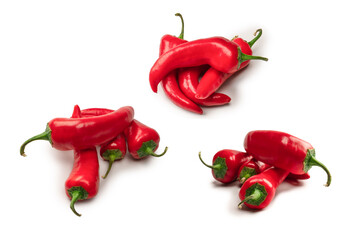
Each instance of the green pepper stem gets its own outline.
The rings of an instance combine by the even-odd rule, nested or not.
[[[33,141],[38,140],[46,140],[52,143],[51,140],[51,131],[49,127],[47,126],[45,131],[44,132],[33,137],[27,140],[21,145],[20,150],[20,154],[25,157],[26,156],[25,152],[25,148],[27,144]]]
[[[80,217],[82,215],[80,214],[76,211],[74,206],[77,201],[81,198],[82,194],[81,195],[80,191],[73,191],[71,196],[72,196],[71,200],[70,207],[74,214]]]
[[[116,159],[116,156],[114,155],[109,155],[109,160],[108,158],[109,163],[108,168],[104,176],[101,177],[104,179],[108,176],[108,175],[111,169],[113,164]]]
[[[198,155],[200,160],[205,166],[209,167],[208,168],[214,169],[218,169],[222,166],[219,164],[213,165],[209,165],[204,162],[201,156],[201,152],[200,151]]]
[[[309,163],[308,161],[309,166],[317,166],[322,168],[327,174],[327,180],[326,184],[323,185],[327,187],[331,184],[332,177],[331,179],[331,175],[329,171],[326,167],[325,165],[318,161],[315,157],[311,155],[309,159]]]
[[[180,13],[176,13],[175,16],[179,16],[181,20],[182,26],[181,32],[179,36],[178,37],[178,38],[183,39],[184,39],[184,21],[182,15]]]
[[[155,157],[161,157],[162,156],[167,152],[168,148],[169,147],[165,147],[165,149],[161,154],[157,154],[153,152],[151,148],[148,148],[148,154]]]
[[[262,29],[257,29],[255,33],[254,34],[255,38],[253,39],[249,42],[248,43],[248,44],[251,48],[255,42],[261,37],[262,33]]]
[[[238,208],[242,208],[243,203],[244,203],[252,199],[256,199],[260,197],[261,195],[261,191],[260,191],[257,189],[255,189],[253,193],[250,195],[246,197],[238,204]]]

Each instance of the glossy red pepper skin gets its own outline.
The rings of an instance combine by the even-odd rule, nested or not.
[[[99,186],[99,167],[98,156],[97,151],[95,147],[90,147],[92,148],[81,150],[74,150],[74,161],[72,170],[70,174],[65,183],[65,188],[67,196],[71,199],[70,209],[78,216],[82,216],[75,210],[74,205],[76,201],[83,200],[92,198],[97,195]],[[80,108],[76,105],[73,112],[72,118],[81,118]]]
[[[287,177],[287,179],[301,180],[305,180],[310,178],[310,177],[309,173],[306,173],[299,175],[291,173],[289,173]],[[257,164],[259,168],[259,173],[265,171],[267,169],[272,167],[271,165],[258,161],[256,161]]]
[[[67,195],[72,201],[72,209],[76,215],[80,216],[73,207],[73,203],[79,200],[89,199],[94,197],[97,194],[99,186],[99,165],[97,152],[95,147],[83,150],[74,150],[74,161],[73,168],[68,178],[65,183],[65,187]]]
[[[191,100],[197,104],[204,106],[217,106],[224,105],[230,102],[231,98],[228,96],[224,94],[220,93],[214,93],[204,99],[198,99],[194,96],[197,94],[197,87],[199,83],[199,79],[202,72],[202,67],[188,67],[190,68],[185,68],[179,69],[178,74],[178,80],[181,91]]]
[[[213,157],[212,165],[209,165],[204,162],[201,157],[201,153],[199,153],[199,157],[202,163],[206,166],[212,169],[213,176],[216,180],[225,184],[230,183],[235,181],[240,167],[244,163],[246,162],[252,157],[246,153],[235,150],[228,149],[224,149],[217,152]]]
[[[153,91],[157,93],[157,86],[162,79],[170,72],[178,68],[198,66],[205,65],[209,65],[219,71],[227,73],[232,73],[237,71],[243,61],[249,60],[249,57],[253,58],[251,59],[260,58],[243,54],[237,44],[222,37],[211,37],[213,38],[200,39],[188,42],[177,46],[160,56],[151,69],[149,76],[150,85]],[[268,60],[264,58],[261,58],[263,60]]]
[[[268,206],[272,200],[275,194],[277,188],[285,179],[289,172],[285,170],[273,167],[272,167],[257,175],[250,177],[242,186],[239,193],[240,200],[243,201],[239,204],[239,208],[243,204],[250,208],[255,209],[262,209]]]
[[[25,155],[24,150],[27,144],[35,140],[48,140],[55,149],[62,150],[72,150],[77,149],[77,150],[90,148],[107,142],[113,139],[128,127],[133,119],[134,115],[134,109],[128,105],[127,107],[123,107],[111,113],[104,115],[78,119],[72,118],[56,118],[52,120],[47,124],[47,128],[45,132],[27,140],[20,148],[20,154],[24,156]]]
[[[128,147],[128,151],[134,159],[141,159],[149,155],[156,157],[159,157],[165,154],[167,150],[167,146],[162,154],[154,154],[157,149],[160,141],[160,137],[157,131],[134,119],[127,129],[125,129],[124,133],[127,143]],[[95,108],[90,109],[85,109],[81,111],[84,116],[88,116],[94,114],[98,114],[100,115],[109,113],[114,110]]]
[[[259,161],[272,165],[272,166],[286,170],[292,173],[300,175],[306,173],[313,166],[320,166],[327,174],[327,182],[325,186],[329,186],[331,182],[331,177],[330,173],[326,167],[315,159],[315,150],[311,144],[303,140],[283,132],[266,130],[250,131],[246,136],[244,142],[244,147],[246,151]]]
[[[150,155],[155,157],[159,157],[165,154],[167,150],[167,146],[162,154],[154,154],[157,149],[160,141],[160,137],[157,131],[134,119],[128,128],[126,128],[124,132],[125,136],[128,146],[128,151],[134,159],[141,159]]]
[[[205,73],[200,82],[196,90],[196,98],[201,99],[207,98],[217,90],[227,79],[233,75],[233,73],[225,73],[217,70],[213,68],[209,68],[209,70]],[[248,55],[252,55],[252,51],[251,47],[260,37],[262,33],[262,29],[258,29],[255,35],[259,32],[259,33],[251,42],[247,42],[241,38],[235,37],[232,41],[238,45],[242,52]],[[248,60],[241,63],[238,71],[244,68],[248,65],[250,61]]]
[[[124,158],[127,151],[125,136],[122,132],[114,139],[107,143],[102,145],[100,149],[100,155],[102,159],[109,162],[109,164],[108,168],[106,172],[102,177],[104,179],[107,177],[111,169],[114,162],[114,161],[118,161]]]
[[[165,93],[168,98],[176,105],[186,110],[199,114],[203,114],[203,110],[196,104],[192,101],[180,90],[177,79],[177,70],[173,70],[165,76],[161,82]],[[174,36],[166,35],[162,37],[160,45],[160,51],[159,56],[160,56],[174,47],[187,42],[187,41]]]

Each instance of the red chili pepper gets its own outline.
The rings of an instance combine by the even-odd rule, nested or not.
[[[225,73],[217,70],[211,67],[204,75],[201,80],[196,90],[196,98],[201,99],[207,98],[217,90],[229,77],[233,75],[233,73]],[[239,47],[243,53],[251,56],[252,52],[251,48],[256,41],[261,37],[262,33],[262,29],[258,29],[255,33],[255,38],[249,42],[247,42],[241,38],[235,37],[232,41],[236,43]],[[238,71],[244,68],[249,64],[249,60],[248,60],[241,63]]]
[[[178,45],[162,55],[158,59],[150,70],[149,79],[151,87],[154,92],[157,92],[157,86],[162,79],[171,71],[179,68],[205,65],[209,65],[219,71],[227,73],[237,72],[242,62],[252,59],[267,60],[267,58],[256,56],[251,56],[244,54],[236,43],[222,37],[211,37],[213,38],[200,39]]]
[[[250,158],[248,161],[241,165],[240,169],[239,170],[237,178],[242,185],[246,180],[252,176],[257,174],[260,173],[259,167],[256,162],[254,158]]]
[[[204,99],[198,99],[194,96],[197,94],[196,90],[199,83],[199,78],[202,72],[202,67],[190,67],[188,68],[183,68],[178,71],[178,80],[181,91],[191,100],[196,103],[203,106],[217,106],[226,104],[230,102],[231,98],[228,96],[224,94],[220,93],[214,93]]]
[[[134,111],[132,107],[128,106],[127,107],[123,107],[111,113],[105,115],[86,118],[75,119],[73,118],[56,118],[51,120],[47,125],[45,132],[29,139],[23,143],[20,149],[20,153],[22,156],[26,156],[24,151],[27,144],[35,140],[48,140],[54,148],[60,150],[70,150],[77,149],[77,150],[90,148],[107,142],[113,139],[127,128],[134,117]]]
[[[327,174],[327,182],[324,186],[329,186],[331,182],[331,175],[328,169],[321,163],[315,159],[315,150],[311,144],[305,141],[284,132],[274,131],[259,130],[257,131],[253,131],[248,133],[245,138],[244,145],[246,152],[254,156],[257,160],[288,171],[295,174],[302,174],[307,173],[312,166],[320,166]]]
[[[203,112],[201,108],[187,97],[180,89],[177,80],[177,70],[173,70],[165,76],[163,77],[162,84],[165,93],[170,100],[176,105],[184,109],[195,113],[202,114]],[[176,46],[188,42],[183,39],[184,33],[184,22],[181,14],[178,13],[174,15],[181,17],[182,27],[181,34],[177,37],[170,35],[165,35],[161,38],[159,56],[163,55],[163,54]]]
[[[124,158],[126,153],[126,142],[125,137],[123,133],[122,133],[117,136],[117,137],[106,144],[102,145],[100,149],[100,156],[101,156],[103,160],[109,161],[109,165],[107,170],[105,174],[102,178],[105,179],[109,173],[112,167],[112,164],[116,161],[120,160]]]
[[[163,156],[166,152],[168,148],[166,147],[162,154],[157,154],[155,152],[159,146],[160,137],[156,130],[145,125],[138,121],[134,119],[128,128],[126,128],[124,132],[128,145],[128,151],[134,159],[141,159],[145,157],[150,155],[155,157],[159,157]]]
[[[239,195],[241,201],[239,205],[238,205],[240,209],[243,203],[250,208],[255,209],[262,209],[269,205],[275,194],[276,190],[280,183],[284,181],[284,180],[288,174],[288,171],[278,168],[272,167],[257,175],[250,177],[243,185],[240,190]]]
[[[230,183],[236,180],[237,175],[240,167],[244,162],[248,161],[251,157],[246,153],[234,150],[226,149],[218,151],[213,158],[212,165],[209,165],[204,162],[201,157],[201,152],[199,152],[199,158],[202,163],[206,166],[212,169],[212,173],[214,178],[218,181],[225,183]]]
[[[303,180],[309,179],[310,177],[309,173],[299,174],[301,175],[290,173],[289,173],[286,179]],[[272,166],[268,164],[258,161],[256,161],[256,162],[259,167],[259,172],[262,172],[269,168],[273,167]]]
[[[83,150],[74,150],[74,159],[73,168],[68,178],[65,183],[65,188],[67,196],[71,199],[70,208],[77,216],[82,216],[75,209],[74,205],[77,201],[82,200],[93,198],[97,194],[99,186],[99,165],[97,152],[95,147],[91,147],[91,148]],[[73,113],[72,118],[81,118],[80,108],[76,105]]]

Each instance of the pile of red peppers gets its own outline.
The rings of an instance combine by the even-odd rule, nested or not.
[[[28,143],[37,140],[45,140],[49,141],[53,148],[63,151],[68,150],[73,150],[74,154],[74,159],[73,168],[65,183],[66,194],[71,199],[70,208],[77,216],[81,216],[75,209],[74,205],[78,201],[92,198],[97,195],[100,181],[99,174],[98,147],[102,159],[109,162],[109,166],[106,173],[101,177],[105,179],[109,173],[113,163],[124,158],[127,151],[133,159],[142,159],[148,156],[160,157],[166,153],[168,147],[160,154],[155,153],[158,147],[160,141],[160,137],[157,131],[147,126],[134,118],[134,109],[128,106],[113,110],[101,108],[93,108],[81,110],[77,104],[74,108],[71,118],[55,118],[48,122],[46,129],[44,132],[29,139],[22,144],[20,148],[20,155],[25,156],[25,148]]]
[[[177,37],[169,35],[164,35],[161,39],[159,57],[150,70],[149,79],[152,90],[156,93],[158,84],[161,82],[165,93],[170,100],[176,105],[186,110],[199,114],[203,114],[202,106],[217,106],[224,105],[230,102],[231,98],[224,94],[216,92],[225,81],[234,74],[247,66],[250,60],[261,60],[268,61],[267,57],[253,56],[251,48],[255,42],[259,39],[262,34],[262,30],[258,29],[255,33],[255,38],[248,42],[236,36],[231,41],[223,37],[213,37],[188,41],[184,40],[184,22],[180,13],[174,15],[181,17],[182,27],[181,34]]]
[[[310,175],[308,173],[309,169],[313,166],[321,167],[327,174],[327,181],[325,186],[329,186],[331,182],[331,175],[328,169],[320,162],[315,157],[315,150],[311,144],[303,140],[284,132],[267,130],[250,131],[245,137],[244,144],[245,152],[229,149],[220,150],[213,157],[212,165],[208,165],[203,161],[199,152],[200,161],[206,166],[212,169],[213,177],[218,181],[225,184],[232,183],[238,181],[241,187],[239,193],[239,197],[241,201],[238,206],[241,208],[243,204],[252,209],[262,209],[268,206],[274,197],[276,190],[281,183],[286,179],[293,181],[309,179]]]

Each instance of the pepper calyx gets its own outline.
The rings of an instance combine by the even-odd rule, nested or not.
[[[245,193],[245,198],[240,202],[238,206],[241,208],[241,206],[244,202],[245,203],[252,205],[259,206],[266,198],[268,194],[264,186],[258,183],[255,183],[248,188]]]
[[[137,152],[139,158],[142,158],[150,155],[156,157],[160,157],[164,155],[167,151],[168,147],[166,147],[164,151],[160,154],[158,154],[154,153],[157,148],[157,145],[154,140],[149,140],[151,141],[144,142]]]
[[[238,179],[242,185],[249,177],[253,176],[257,174],[256,169],[248,167],[244,167],[239,174]]]

